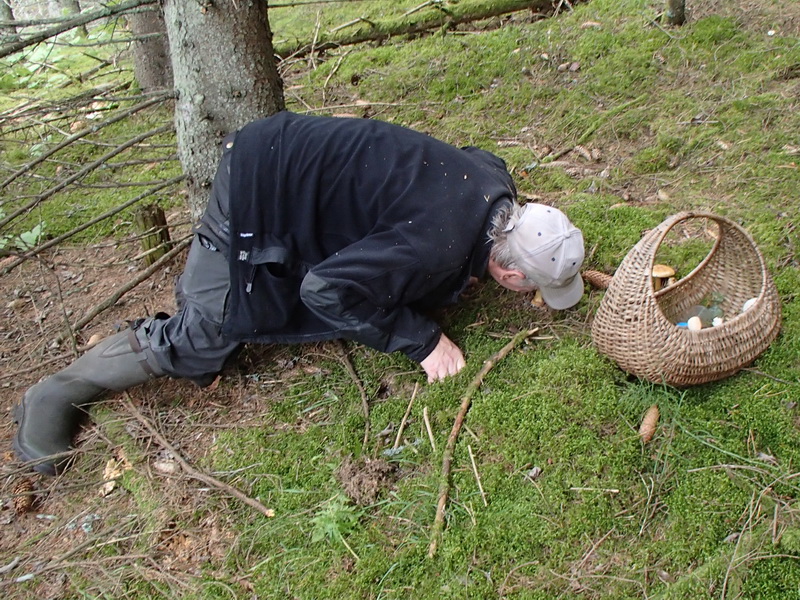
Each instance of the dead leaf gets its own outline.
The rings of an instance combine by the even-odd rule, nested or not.
[[[164,474],[171,475],[176,474],[179,470],[179,466],[177,462],[173,460],[157,460],[153,462],[153,468],[157,471]]]
[[[215,391],[218,387],[222,378],[219,374],[210,385],[203,389],[204,392],[211,392]]]
[[[105,497],[112,493],[116,487],[117,481],[123,474],[127,470],[131,468],[130,464],[124,456],[121,461],[116,458],[112,458],[108,460],[105,467],[103,476],[104,482],[99,491],[100,496]]]
[[[662,569],[657,569],[656,572],[657,575],[660,580],[665,583],[673,583],[676,581],[675,577],[666,571]]]
[[[87,342],[87,346],[90,347],[95,345],[100,342],[103,338],[103,336],[99,334],[93,334],[89,339]]]
[[[777,459],[773,456],[769,454],[762,452],[758,452],[756,456],[757,459],[766,462],[773,464],[777,464],[778,463]]]
[[[589,162],[593,162],[593,158],[591,152],[585,147],[581,145],[576,145],[574,148],[574,152],[578,154],[582,157]]]
[[[26,305],[28,301],[27,298],[18,298],[11,301],[6,304],[6,308],[10,309],[15,310],[22,307]]]

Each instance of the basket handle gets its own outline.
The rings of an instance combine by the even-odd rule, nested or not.
[[[763,257],[757,248],[756,242],[748,232],[738,224],[728,218],[713,213],[702,211],[684,211],[667,218],[655,228],[645,237],[650,248],[649,257],[649,272],[644,274],[648,276],[655,262],[655,254],[670,231],[678,224],[689,219],[704,218],[715,221],[719,226],[719,234],[710,250],[704,259],[688,274],[682,279],[687,279],[694,273],[700,270],[710,261],[721,242],[724,234],[725,227],[732,227],[745,237],[755,252],[762,270],[766,269]],[[657,294],[664,290],[659,290]]]

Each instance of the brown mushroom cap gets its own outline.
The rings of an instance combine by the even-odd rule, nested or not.
[[[675,270],[671,267],[667,265],[661,264],[656,264],[653,266],[652,275],[653,277],[665,279],[671,277],[675,276]]]

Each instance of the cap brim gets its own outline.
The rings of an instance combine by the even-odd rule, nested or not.
[[[546,304],[552,308],[560,310],[570,308],[579,302],[583,295],[584,291],[584,283],[580,274],[576,274],[570,283],[562,287],[540,287],[541,295]]]

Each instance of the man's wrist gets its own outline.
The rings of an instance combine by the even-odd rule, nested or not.
[[[442,334],[440,330],[435,335],[417,350],[410,351],[406,353],[409,358],[415,362],[420,363],[426,359],[434,350],[438,344]]]

